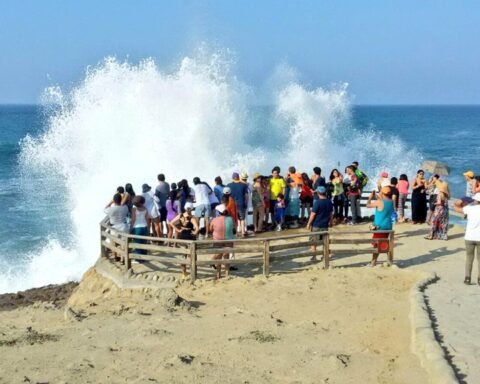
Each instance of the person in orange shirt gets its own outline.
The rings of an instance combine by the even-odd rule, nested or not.
[[[223,195],[221,203],[225,204],[227,210],[229,214],[232,218],[234,222],[234,228],[236,232],[236,230],[238,222],[237,207],[235,201],[235,200],[231,195],[231,190],[228,186],[223,189]]]

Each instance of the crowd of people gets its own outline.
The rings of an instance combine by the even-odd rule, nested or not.
[[[105,210],[113,230],[140,235],[192,240],[211,237],[215,240],[225,240],[253,235],[268,230],[281,231],[286,228],[297,228],[305,224],[310,231],[321,231],[338,224],[355,225],[363,221],[360,202],[362,194],[370,179],[360,168],[358,162],[352,162],[343,173],[334,168],[326,179],[320,167],[314,167],[311,175],[298,172],[294,166],[289,167],[288,172],[282,177],[280,167],[274,166],[269,176],[255,173],[250,183],[247,172],[234,172],[229,183],[225,183],[219,175],[215,178],[213,187],[198,177],[194,177],[191,186],[186,179],[168,184],[164,174],[158,174],[158,185],[153,189],[147,184],[143,184],[141,194],[136,194],[131,184],[119,187]],[[411,194],[411,219],[414,225],[428,223],[430,230],[425,239],[448,240],[449,202],[450,195],[448,183],[435,174],[427,179],[423,170],[419,170],[410,183],[406,173],[393,178],[384,170],[373,183],[375,187],[369,196],[365,207],[375,209],[371,230],[375,231],[390,230],[395,222],[402,223],[407,221],[405,211],[408,195]],[[462,201],[463,206],[473,203],[474,194],[480,192],[480,181],[469,171],[464,174],[467,181],[466,195]],[[247,226],[248,211],[252,212],[252,227]],[[382,238],[386,234],[376,233],[373,237]],[[377,263],[375,253],[371,265]],[[136,250],[140,254],[146,251]]]

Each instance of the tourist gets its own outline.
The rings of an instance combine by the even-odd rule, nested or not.
[[[426,184],[427,188],[426,191],[428,204],[428,208],[426,221],[428,225],[431,225],[431,219],[435,210],[436,204],[437,203],[438,191],[436,183],[439,179],[441,177],[437,174],[433,175],[432,175]]]
[[[147,184],[142,184],[142,192],[141,196],[143,197],[145,201],[144,205],[148,212],[150,216],[151,220],[152,233],[156,236],[161,237],[162,235],[162,231],[160,225],[161,225],[160,220],[159,213],[155,204],[153,195],[151,192],[151,187]]]
[[[285,198],[283,193],[277,194],[277,198],[275,202],[275,217],[276,231],[281,231],[283,227],[285,220],[285,209],[286,211],[285,202]]]
[[[224,194],[220,203],[225,204],[231,218],[233,219],[234,223],[234,232],[236,233],[238,225],[238,219],[237,208],[235,200],[231,195],[231,190],[228,186],[223,189]]]
[[[412,218],[413,224],[422,224],[426,222],[427,209],[426,192],[427,184],[425,179],[423,170],[418,170],[417,174],[413,182],[412,187],[411,206],[412,204]]]
[[[239,236],[244,237],[246,233],[245,230],[246,211],[248,206],[248,186],[244,183],[240,181],[240,175],[235,171],[232,175],[232,182],[227,185],[231,191],[230,193],[231,197],[235,200],[238,222],[238,226],[237,233]]]
[[[125,192],[123,196],[122,203],[122,205],[127,205],[128,208],[130,213],[132,212],[133,203],[133,199],[135,196],[135,192],[134,192],[132,184],[128,183],[125,186]]]
[[[254,183],[252,193],[253,222],[254,230],[255,233],[260,233],[263,229],[263,224],[265,216],[264,193],[262,182],[262,177],[258,172],[254,176]]]
[[[331,200],[327,198],[325,186],[318,186],[316,191],[318,198],[314,200],[313,207],[309,217],[309,220],[307,224],[307,229],[313,232],[324,231],[328,231],[328,228],[332,225],[333,213],[334,208]],[[317,241],[323,240],[323,236],[321,235],[319,236],[314,236],[312,239],[313,243],[311,247],[312,252],[316,252],[317,246]],[[314,253],[312,257],[311,256],[311,261],[317,261],[316,254]]]
[[[265,212],[264,219],[263,227],[266,228],[268,227],[268,217],[270,210],[270,200],[271,196],[270,185],[270,178],[266,176],[262,176],[262,185],[264,193],[263,197],[264,201]]]
[[[120,193],[117,193],[113,196],[112,203],[107,205],[105,212],[109,219],[110,226],[116,231],[121,232],[128,233],[129,229],[127,222],[128,213],[129,214],[127,205],[121,205],[122,197]]]
[[[234,239],[234,235],[233,231],[234,225],[233,219],[229,215],[228,210],[224,204],[221,204],[216,207],[216,209],[220,215],[214,218],[210,224],[210,231],[212,234],[214,240],[230,240]],[[224,252],[219,254],[214,255],[213,259],[217,260],[220,259],[229,259],[229,252]],[[216,264],[216,279],[221,279],[221,264]],[[233,247],[233,243],[231,242],[221,243],[221,247]],[[225,276],[228,277],[230,268],[229,269],[229,264],[225,264]]]
[[[377,192],[380,192],[381,188],[385,186],[390,186],[390,181],[388,172],[384,171],[382,173],[381,171],[380,177],[377,181]]]
[[[183,179],[177,183],[180,195],[180,200],[181,212],[185,212],[185,205],[188,201],[189,202],[193,204],[194,198],[194,194],[193,190],[189,187],[187,179]]]
[[[193,206],[193,202],[186,202],[184,206],[184,212],[179,214],[174,218],[170,224],[176,235],[176,239],[187,240],[196,240],[199,232],[199,226],[196,218],[192,214]],[[182,264],[182,271],[183,277],[187,277],[187,269],[185,264]],[[185,258],[188,262],[189,257]]]
[[[307,221],[310,215],[311,209],[313,202],[313,185],[310,179],[306,173],[302,173],[302,188],[300,194],[301,211],[300,216],[300,221],[303,222]]]
[[[476,180],[474,172],[470,170],[471,171],[467,171],[463,174],[465,178],[466,184],[466,190],[464,198],[463,197],[464,202],[468,203],[469,204],[473,202],[473,197],[477,188],[477,180]]]
[[[358,215],[359,211],[360,201],[360,188],[358,182],[358,178],[355,173],[355,168],[351,165],[346,167],[345,172],[348,176],[350,183],[348,186],[346,195],[350,204],[352,215],[352,219],[349,225],[356,225],[360,220],[360,216]]]
[[[166,219],[167,227],[167,238],[172,238],[174,233],[173,234],[173,229],[170,224],[177,215],[181,212],[180,203],[177,186],[175,183],[172,183],[170,192],[166,201],[166,205],[167,215]]]
[[[142,236],[148,236],[150,235],[149,231],[151,218],[145,206],[145,200],[143,196],[139,195],[140,196],[135,196],[132,200],[133,207],[132,207],[130,228],[133,235]],[[133,243],[146,244],[147,240],[143,239],[133,238]],[[143,249],[133,249],[133,253],[143,254],[147,254],[147,250]],[[128,191],[127,187],[126,189],[127,193]]]
[[[392,196],[392,200],[394,204],[394,212],[392,217],[392,221],[394,217],[396,223],[398,220],[398,213],[399,193],[400,195],[398,188],[398,180],[396,177],[392,177],[390,180],[389,184],[391,189]]]
[[[281,194],[284,196],[286,192],[286,183],[284,179],[280,177],[279,173],[280,171],[279,167],[274,167],[272,170],[272,174],[269,180],[270,198],[270,206],[269,206],[271,218],[272,225],[275,225],[276,220],[275,219],[275,208],[277,201],[278,195]]]
[[[405,220],[405,209],[406,203],[408,196],[409,184],[407,175],[403,174],[401,174],[399,178],[398,185],[399,196],[398,207],[398,213],[399,217],[398,222],[402,224]]]
[[[380,252],[387,252],[389,249],[389,242],[380,240],[378,239],[384,239],[389,237],[389,233],[379,233],[374,231],[388,231],[392,229],[392,224],[393,202],[391,196],[391,188],[385,185],[376,196],[376,200],[372,200],[371,195],[369,198],[366,205],[367,208],[375,208],[374,221],[371,228],[374,232],[373,235],[374,242],[371,244],[378,249],[373,254],[370,266],[375,266]]]
[[[472,204],[469,204],[462,200],[457,201],[454,206],[454,210],[467,216],[467,223],[465,233],[466,262],[465,267],[465,278],[464,283],[470,286],[473,263],[476,254],[477,261],[478,275],[477,282],[480,286],[480,193],[475,193],[472,198]]]
[[[159,215],[159,231],[158,236],[163,236],[163,224],[166,223],[167,217],[166,202],[169,195],[170,190],[170,186],[165,180],[165,174],[158,174],[157,177],[158,184],[155,188],[154,196],[158,211]],[[167,226],[167,233],[168,231],[168,224]]]
[[[313,172],[314,172],[311,178],[312,183],[312,187],[314,191],[320,186],[326,186],[326,182],[324,177],[322,176],[321,175],[321,168],[317,166],[313,168]]]
[[[223,183],[222,179],[220,176],[216,176],[215,179],[214,193],[220,203],[222,201],[223,193],[225,186]]]
[[[338,169],[333,169],[330,174],[329,180],[332,185],[333,190],[332,191],[332,195],[334,211],[334,219],[341,220],[343,216],[343,212],[345,203],[345,196],[343,184],[343,176]]]
[[[300,194],[303,181],[301,174],[297,173],[295,167],[291,166],[293,167],[289,167],[289,172],[286,178],[287,192],[286,197],[286,213],[285,211],[286,218],[289,224],[289,227],[294,228],[298,228],[298,220],[300,212]]]
[[[248,176],[247,172],[243,171],[240,175],[240,181],[246,185],[247,187],[247,200],[245,208],[245,212],[244,214],[245,220],[243,221],[243,225],[244,227],[242,231],[244,234],[247,234],[247,221],[249,209],[253,209],[252,204],[252,187],[248,181]]]
[[[193,186],[192,188],[194,195],[195,218],[196,216],[199,223],[203,217],[205,228],[205,237],[208,238],[209,220],[211,213],[211,206],[210,202],[209,195],[214,193],[207,185],[201,181],[199,177],[195,177],[193,180]]]
[[[429,233],[425,238],[429,240],[437,239],[444,240],[448,240],[449,209],[448,205],[449,193],[448,184],[442,181],[437,178],[435,182],[436,196],[436,200],[434,203],[434,211],[432,215],[431,222],[431,229]]]

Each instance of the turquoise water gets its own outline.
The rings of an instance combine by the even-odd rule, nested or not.
[[[72,239],[72,224],[66,195],[68,188],[60,177],[24,169],[19,164],[20,142],[27,134],[38,136],[45,130],[48,122],[48,115],[41,106],[14,106],[2,105],[0,109],[0,201],[2,208],[2,224],[0,228],[0,269],[14,274],[16,270],[21,271],[24,264],[31,261],[47,244],[51,237],[61,244],[68,244]],[[468,169],[480,171],[478,156],[480,121],[480,106],[356,106],[351,109],[350,124],[357,130],[345,138],[345,147],[352,140],[357,140],[355,132],[374,131],[376,136],[388,138],[395,135],[409,148],[415,149],[423,158],[445,161],[451,168],[452,174],[448,177],[454,196],[461,196],[463,192],[463,172]],[[263,126],[273,123],[269,117],[272,112],[270,107],[256,107],[250,110],[254,125]],[[269,140],[268,129],[259,129],[249,137],[250,142]],[[384,140],[386,151],[390,151],[389,145],[395,141]],[[360,158],[360,153],[351,153],[352,160]],[[418,163],[413,165],[415,169],[421,162],[420,157]],[[179,180],[183,175],[175,175]],[[312,154],[312,163],[316,155]],[[278,137],[271,140],[282,140]],[[362,155],[368,157],[368,153]]]

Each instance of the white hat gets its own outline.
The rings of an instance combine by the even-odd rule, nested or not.
[[[249,176],[248,176],[247,172],[243,171],[242,173],[241,171],[240,178],[243,180],[247,180]]]
[[[184,210],[191,209],[191,211],[194,207],[193,203],[191,202],[186,202],[184,208],[186,209]]]
[[[225,187],[223,190],[223,194],[231,194],[231,190],[230,187]]]
[[[223,213],[226,209],[226,208],[225,204],[221,204],[217,205],[215,209],[220,213]]]
[[[476,202],[480,202],[480,192],[478,192],[473,196],[473,200],[478,201]]]

